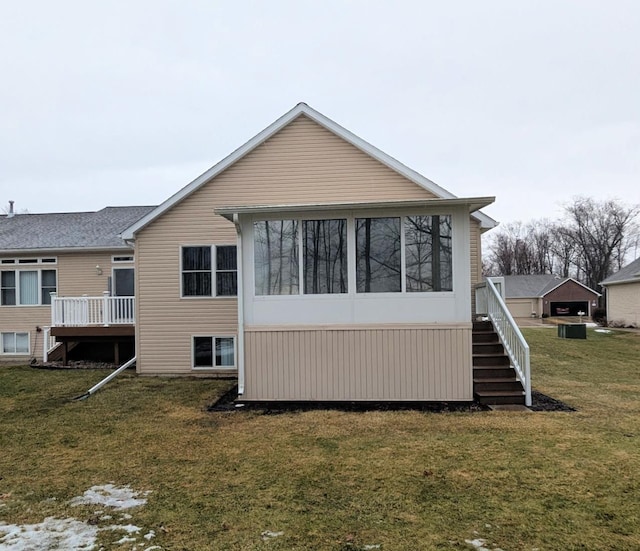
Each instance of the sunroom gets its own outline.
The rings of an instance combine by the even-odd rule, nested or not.
[[[244,401],[435,401],[472,399],[470,214],[494,201],[489,197],[352,203],[231,207],[218,208],[215,212],[235,222],[238,234],[238,293],[239,323],[238,346],[239,390]]]

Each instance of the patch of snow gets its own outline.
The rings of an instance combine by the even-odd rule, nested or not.
[[[77,497],[71,500],[70,504],[73,506],[84,505],[101,505],[118,509],[126,509],[139,506],[146,504],[147,500],[143,498],[137,498],[141,492],[137,492],[126,486],[119,488],[112,484],[100,486],[94,486],[84,492],[83,496]],[[144,492],[143,495],[147,496],[149,492]]]
[[[282,531],[276,532],[270,531],[266,530],[268,531],[263,531],[261,534],[262,538],[264,541],[268,541],[270,539],[282,536],[285,533]]]
[[[478,551],[491,551],[486,547],[484,547],[486,540],[479,538],[472,540],[465,540],[465,544],[466,543],[471,546]]]
[[[125,513],[120,518],[120,520],[128,520],[132,518],[132,515]]]
[[[145,539],[149,541],[156,536],[154,530],[150,530],[148,533],[143,536],[144,538]]]
[[[369,544],[363,546],[363,549],[368,550],[380,549],[381,548],[381,544]]]
[[[109,520],[113,518],[111,515],[104,515],[100,517],[100,520]]]
[[[156,545],[152,546],[151,546],[144,549],[144,551],[152,551],[159,550],[163,549],[159,546]]]
[[[104,530],[121,530],[126,532],[130,534],[140,532],[141,528],[138,527],[134,525],[128,524],[130,525],[112,525],[104,528]]]
[[[136,540],[136,538],[132,538],[127,536],[125,536],[121,538],[121,539],[114,542],[113,543],[117,545],[121,545],[125,543],[135,542]]]
[[[3,550],[32,550],[65,549],[79,551],[90,551],[95,548],[98,528],[72,518],[64,519],[57,519],[53,517],[48,517],[40,524],[11,525],[0,523],[0,533],[6,533],[0,540]]]
[[[612,333],[612,331],[607,329],[595,329],[594,332],[603,333]]]

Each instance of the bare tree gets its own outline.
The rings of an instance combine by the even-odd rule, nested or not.
[[[576,267],[585,284],[594,289],[599,289],[599,282],[610,275],[624,263],[624,257],[632,244],[628,236],[635,234],[637,230],[635,219],[640,212],[639,206],[628,207],[618,200],[607,200],[600,202],[588,197],[576,197],[572,204],[565,205],[564,209],[567,216],[566,228],[567,236],[571,238],[577,251]]]

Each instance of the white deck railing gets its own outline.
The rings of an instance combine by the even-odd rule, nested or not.
[[[47,363],[48,359],[48,355],[53,349],[57,344],[56,338],[51,335],[51,327],[43,327],[43,362]]]
[[[490,279],[486,279],[483,283],[477,285],[475,290],[476,296],[476,314],[481,315],[486,315],[492,323],[517,375],[525,390],[525,404],[531,407],[530,349],[519,328],[510,313],[499,291]]]
[[[131,325],[135,324],[135,297],[129,296],[123,297],[111,296],[106,292],[100,297],[59,297],[53,292],[51,296],[51,326],[55,327],[76,326],[74,327],[90,326]]]

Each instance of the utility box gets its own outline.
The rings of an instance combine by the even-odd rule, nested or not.
[[[558,325],[558,338],[577,339],[587,339],[586,330],[586,324],[582,323],[566,323]]]

